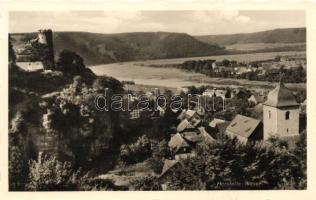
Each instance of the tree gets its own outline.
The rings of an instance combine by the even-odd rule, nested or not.
[[[300,134],[300,136],[299,140],[296,144],[296,147],[294,151],[295,158],[297,159],[297,162],[299,162],[299,169],[301,169],[296,171],[299,173],[297,173],[295,178],[297,179],[297,185],[296,187],[300,189],[305,189],[307,186],[307,156],[306,131],[305,131]]]
[[[217,143],[210,145],[203,146],[197,149],[197,156],[183,160],[172,168],[165,174],[163,183],[167,184],[169,189],[174,190],[195,190],[206,189],[210,190],[219,189],[301,189],[306,188],[306,176],[304,176],[304,163],[306,167],[306,160],[304,160],[304,147],[298,151],[297,156],[288,149],[282,147],[283,143],[276,142],[281,145],[276,147],[272,145],[267,146],[256,142],[249,142],[246,144],[239,143],[237,138],[230,138],[223,136],[218,138]]]
[[[120,148],[120,155],[121,161],[126,164],[132,164],[143,161],[144,160],[148,158],[151,154],[152,153],[151,148],[151,143],[147,136],[146,135],[142,135],[144,136],[139,137],[136,142],[128,145],[122,145]]]
[[[123,89],[123,84],[119,81],[116,79],[112,77],[104,76],[99,76],[93,83],[92,87],[97,91],[103,93],[104,93],[105,89],[107,88],[113,92],[121,92],[125,89]]]
[[[222,64],[226,67],[228,67],[230,63],[230,61],[226,59],[225,58],[222,62]]]
[[[12,191],[23,191],[25,188],[25,184],[27,180],[27,172],[28,174],[27,162],[23,153],[23,152],[19,146],[14,144],[10,143],[9,148],[9,190]]]
[[[72,51],[68,50],[64,50],[60,52],[59,57],[57,63],[57,70],[73,74],[79,74],[79,73],[84,71],[85,69],[84,61],[82,57],[76,53]]]

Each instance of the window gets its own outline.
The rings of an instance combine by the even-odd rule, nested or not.
[[[285,120],[289,120],[290,114],[290,112],[288,110],[285,114]]]
[[[269,115],[269,119],[271,119],[271,111],[268,111]]]

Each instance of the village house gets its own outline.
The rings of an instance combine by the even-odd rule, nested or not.
[[[237,115],[228,126],[225,133],[231,137],[237,137],[238,140],[243,143],[250,141],[262,140],[263,139],[262,124],[260,120],[255,119],[241,115]]]
[[[217,119],[219,118],[214,118],[213,120],[209,122],[209,127],[215,130],[217,129],[219,124],[227,122],[225,121],[227,120]]]
[[[199,120],[201,120],[201,118],[198,113],[197,111],[188,109],[189,110],[186,110],[184,109],[177,118],[177,119],[181,120],[181,121],[185,119],[191,122],[191,121],[195,121],[195,122]]]
[[[186,153],[188,153],[190,150],[190,146],[184,138],[178,133],[174,134],[176,135],[173,135],[168,143],[168,145],[170,149],[173,154]]]
[[[227,91],[226,89],[222,89],[215,88],[211,89],[206,89],[202,94],[202,96],[207,96],[211,98],[213,98],[213,96],[215,97],[219,97],[226,98]]]
[[[248,98],[248,102],[253,105],[257,105],[257,104],[265,102],[264,101],[264,96],[261,95],[256,93],[254,93]]]
[[[240,75],[251,72],[251,71],[252,70],[247,67],[241,66],[243,67],[237,67],[236,71],[235,69],[235,74],[238,75]]]
[[[194,129],[194,127],[187,119],[183,119],[178,125],[177,128],[177,132],[182,132],[186,130],[190,130]]]

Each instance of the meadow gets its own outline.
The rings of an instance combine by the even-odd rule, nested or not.
[[[257,53],[249,54],[227,55],[199,57],[153,60],[139,61],[116,63],[92,66],[89,68],[98,75],[105,75],[114,77],[121,81],[134,81],[138,85],[144,85],[176,88],[194,85],[199,86],[206,84],[216,87],[228,86],[233,87],[245,86],[250,87],[272,88],[277,84],[263,81],[252,81],[241,79],[215,78],[209,77],[202,74],[190,72],[186,72],[182,70],[173,68],[161,68],[149,67],[149,65],[158,64],[156,65],[169,64],[178,64],[187,60],[208,59],[221,60],[225,59],[234,60],[241,62],[247,62],[252,61],[273,59],[276,55],[284,56],[305,55],[305,52],[272,52],[268,53]],[[287,86],[293,89],[305,89],[307,84],[301,83],[299,84],[287,84]]]

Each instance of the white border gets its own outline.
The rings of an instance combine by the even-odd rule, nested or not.
[[[0,51],[0,92],[1,96],[0,101],[1,105],[0,114],[0,149],[0,183],[1,199],[30,199],[34,200],[39,199],[94,199],[144,199],[148,200],[171,199],[221,199],[242,200],[246,199],[267,200],[274,199],[283,200],[314,199],[316,186],[315,181],[316,176],[315,159],[314,160],[316,143],[315,137],[316,127],[315,119],[316,113],[316,94],[314,89],[316,70],[316,7],[315,0],[304,1],[294,0],[286,0],[270,1],[258,0],[254,1],[240,0],[228,0],[224,1],[214,0],[130,0],[97,0],[70,0],[66,1],[58,0],[48,0],[44,2],[36,0],[0,0],[0,42],[1,46]],[[210,191],[144,192],[8,192],[8,134],[8,75],[7,60],[8,56],[7,51],[8,47],[7,43],[8,35],[8,11],[14,11],[51,10],[55,11],[60,10],[213,10],[211,9],[224,10],[285,10],[289,9],[296,10],[306,10],[307,42],[307,97],[308,101],[307,105],[308,113],[307,129],[308,157],[308,189],[301,191],[286,190],[266,191]]]

